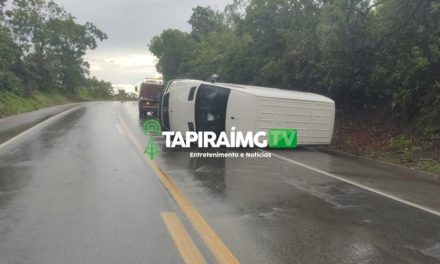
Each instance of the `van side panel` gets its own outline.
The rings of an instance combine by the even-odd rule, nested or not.
[[[255,117],[257,102],[257,97],[246,93],[240,92],[236,90],[231,90],[227,106],[226,125],[226,132],[230,132],[232,127],[236,127],[236,131],[248,132],[247,131],[257,132],[256,128]]]
[[[298,145],[314,145],[329,144],[332,138],[334,125],[335,108],[334,103],[318,102],[291,100],[257,97],[257,115],[256,126],[257,130],[262,130],[266,131],[271,128],[295,128],[298,132]]]

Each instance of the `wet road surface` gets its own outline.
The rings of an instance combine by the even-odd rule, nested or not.
[[[0,143],[4,142],[11,137],[53,116],[66,110],[79,105],[78,103],[70,103],[46,108],[26,113],[23,113],[15,115],[0,119]]]
[[[440,263],[440,217],[436,215],[330,177],[286,160],[291,159],[362,183],[403,199],[438,210],[440,189],[437,185],[421,183],[408,195],[412,182],[408,179],[402,183],[383,172],[311,150],[299,149],[292,152],[273,152],[281,157],[236,159],[232,158],[190,158],[188,153],[199,151],[195,149],[175,150],[161,149],[161,153],[154,163],[148,162],[142,154],[142,147],[148,143],[141,130],[143,120],[139,120],[135,103],[108,102],[88,104],[68,111],[45,125],[33,130],[11,143],[0,147],[0,263],[183,263],[216,263],[229,253],[241,263]],[[258,150],[232,150],[236,152],[254,152]],[[163,145],[162,138],[156,138],[159,145]],[[384,178],[395,187],[390,188]],[[157,171],[156,163],[162,171]]]

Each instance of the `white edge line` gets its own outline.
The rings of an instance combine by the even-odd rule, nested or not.
[[[430,208],[417,204],[407,200],[403,199],[373,188],[365,186],[361,184],[345,178],[336,175],[316,168],[310,166],[305,164],[285,157],[263,149],[259,149],[260,151],[268,153],[280,159],[294,164],[305,168],[321,174],[335,179],[352,185],[360,188],[374,193],[390,199],[407,205],[424,211],[435,215],[440,217],[440,212]]]
[[[0,149],[11,143],[15,141],[21,137],[42,126],[61,116],[78,108],[81,106],[77,106],[63,111],[55,115],[54,115],[47,119],[27,129],[15,136],[6,141],[1,144],[0,145]]]

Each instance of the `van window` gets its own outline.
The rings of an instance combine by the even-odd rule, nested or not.
[[[162,126],[167,130],[171,129],[170,128],[169,121],[169,99],[170,93],[166,93],[163,98],[162,105],[161,114]]]
[[[188,101],[192,101],[194,98],[195,91],[197,87],[195,86],[193,87],[191,87],[188,97]]]
[[[197,91],[197,94],[195,104],[195,111],[196,131],[211,131],[217,134],[225,130],[226,122],[226,118],[227,104],[230,92],[230,89],[209,85],[202,84]]]
[[[188,122],[188,127],[189,131],[194,131],[194,126],[193,122]]]

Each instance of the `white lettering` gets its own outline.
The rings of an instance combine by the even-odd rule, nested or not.
[[[231,146],[229,147],[234,148],[236,147],[235,141],[236,135],[235,129],[237,128],[233,127],[231,129],[230,138],[230,142]]]
[[[165,136],[166,142],[166,147],[169,148],[170,148],[171,144],[171,140],[172,136],[176,133],[172,131],[164,131],[163,130],[162,135]]]
[[[256,133],[254,137],[254,144],[258,147],[263,148],[267,147],[267,140],[264,139],[260,140],[258,139],[261,137],[266,137],[266,132],[262,131],[260,131]]]
[[[182,147],[185,147],[185,142],[183,137],[181,133],[176,133],[172,143],[171,146],[173,148],[177,146],[175,145],[178,145]]]
[[[219,137],[217,141],[216,147],[220,147],[222,146],[226,147],[230,147],[229,141],[227,137],[227,134],[225,132],[221,132]]]
[[[235,146],[238,147],[242,147],[246,148],[247,147],[254,147],[253,136],[252,137],[252,132],[247,132],[245,137],[243,137],[243,133],[237,133],[236,138],[236,142]]]
[[[190,131],[192,132],[187,132],[186,135],[186,145],[183,147],[188,148],[191,146],[191,143],[194,143],[198,141],[198,136],[197,132],[194,132]]]
[[[216,134],[214,132],[210,131],[203,133],[203,147],[206,148],[211,147],[215,147]]]

